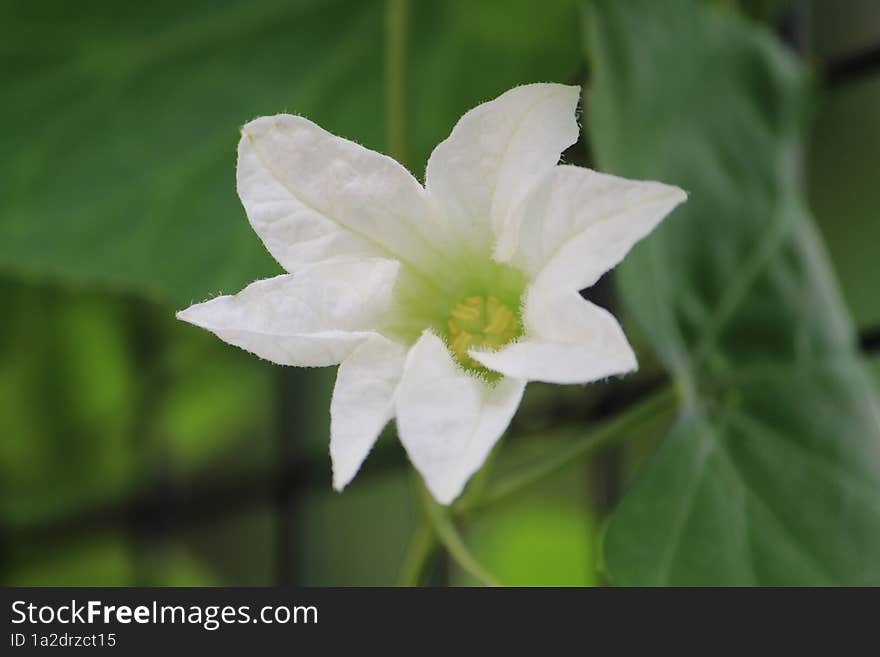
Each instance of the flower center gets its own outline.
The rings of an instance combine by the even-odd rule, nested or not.
[[[450,342],[449,346],[457,360],[462,366],[470,368],[482,368],[481,364],[468,355],[468,351],[473,348],[484,348],[496,350],[509,342],[519,335],[519,323],[515,313],[495,296],[469,296],[452,309],[448,323]]]

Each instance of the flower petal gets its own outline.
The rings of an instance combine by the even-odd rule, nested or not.
[[[234,296],[221,296],[190,307],[178,313],[178,318],[211,331],[223,340],[278,364],[301,366],[324,366],[337,364],[346,358],[356,346],[375,333],[380,316],[391,304],[394,283],[400,266],[396,261],[373,258],[321,264],[301,269],[299,273],[279,276],[255,282]]]
[[[515,238],[506,235],[503,247],[496,251],[496,256],[524,270],[534,278],[541,278],[540,286],[578,290],[591,286],[607,271],[618,264],[635,243],[647,235],[673,208],[686,199],[686,194],[679,188],[655,182],[633,181],[579,167],[557,166],[537,184],[528,197],[512,214],[510,228],[518,233]]]
[[[506,429],[520,402],[525,386],[523,381],[506,378],[492,385],[467,374],[457,366],[442,340],[426,331],[407,355],[396,403],[398,433],[411,461],[423,477],[428,488],[438,502],[448,505],[460,494],[469,478],[480,468],[494,445]]]
[[[436,147],[429,160],[426,173],[426,187],[430,195],[442,208],[460,241],[489,249],[505,223],[508,214],[538,178],[557,163],[562,151],[578,139],[578,128],[575,114],[580,87],[551,84],[532,84],[515,88],[467,112],[459,121],[448,138]]]
[[[394,414],[394,399],[402,371],[406,350],[402,345],[378,335],[363,342],[340,364],[330,408],[331,420],[330,452],[333,469],[333,485],[336,490],[341,490],[353,479],[384,427]]]
[[[577,292],[565,292],[550,296],[533,289],[527,297],[524,314],[527,338],[494,352],[471,350],[470,355],[489,369],[515,378],[561,384],[586,383],[635,370],[637,366],[636,358],[619,324],[612,314],[582,298]]]
[[[301,266],[333,258],[368,255],[425,263],[437,257],[431,244],[437,231],[425,191],[409,172],[393,159],[331,134],[304,118],[289,114],[258,118],[244,126],[239,146],[237,177],[238,191],[252,226],[267,248],[283,267],[292,273]]]

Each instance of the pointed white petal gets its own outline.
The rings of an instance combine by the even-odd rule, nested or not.
[[[482,465],[494,445],[506,429],[520,402],[526,382],[508,378],[503,379],[492,386],[466,373],[457,366],[444,343],[436,336],[426,331],[407,355],[396,403],[398,433],[411,461],[424,478],[427,487],[438,502],[448,505],[461,493],[467,481]]]
[[[467,112],[459,121],[448,138],[436,147],[429,160],[426,173],[426,189],[443,210],[459,240],[488,250],[504,226],[508,214],[538,178],[557,163],[562,151],[577,140],[578,130],[575,113],[580,91],[578,87],[555,84],[532,84],[515,88]]]
[[[470,355],[490,369],[515,378],[561,384],[585,383],[632,371],[637,368],[636,358],[617,320],[607,311],[585,300],[576,292],[565,292],[551,296],[541,294],[541,290],[533,289],[527,297],[523,318],[526,328],[526,338],[494,352],[472,351]]]
[[[333,485],[336,490],[341,490],[353,479],[384,427],[394,414],[394,398],[401,374],[406,351],[403,346],[378,335],[365,341],[352,352],[339,368],[331,402],[331,428],[330,451],[333,470]]]
[[[518,236],[505,242],[507,246],[516,245],[515,253],[496,252],[497,256],[505,260],[512,255],[511,263],[521,268],[535,278],[543,278],[539,284],[552,288],[579,290],[592,285],[604,273],[618,264],[635,243],[650,233],[671,210],[686,199],[686,194],[679,188],[655,182],[633,181],[574,166],[557,166],[539,183],[512,215],[511,226],[517,226]]]
[[[284,275],[255,282],[234,296],[221,296],[190,307],[178,313],[177,318],[213,332],[223,340],[278,364],[302,366],[324,366],[338,364],[363,340],[373,335],[382,313],[389,308],[400,263],[377,258],[320,264],[301,269],[298,274]]]
[[[391,158],[330,134],[305,118],[289,115],[257,118],[243,127],[239,150],[237,174],[238,191],[252,226],[274,257],[291,273],[304,265],[333,258],[368,255],[425,262],[433,257],[432,218],[424,189],[404,168]]]

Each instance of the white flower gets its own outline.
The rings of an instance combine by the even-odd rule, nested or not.
[[[354,477],[385,424],[395,417],[401,442],[435,498],[446,505],[457,497],[508,425],[530,380],[563,384],[584,383],[635,370],[636,358],[614,316],[579,296],[579,290],[592,285],[686,197],[680,189],[654,182],[636,182],[557,163],[561,152],[578,139],[576,112],[579,88],[552,84],[534,84],[515,88],[466,113],[429,159],[424,188],[395,160],[328,133],[303,117],[284,115],[259,118],[244,126],[238,152],[238,191],[254,230],[288,274],[253,283],[237,295],[219,297],[181,311],[178,318],[209,330],[225,341],[278,364],[300,366],[340,365],[331,405],[331,453],[334,487],[341,490]]]

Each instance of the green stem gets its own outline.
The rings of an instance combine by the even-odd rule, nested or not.
[[[536,462],[489,488],[479,500],[470,504],[457,506],[455,511],[462,514],[486,507],[510,496],[560,470],[576,460],[593,453],[602,448],[630,437],[635,429],[644,423],[677,408],[678,397],[674,388],[667,386],[644,400],[629,408],[622,414],[602,424],[592,431],[574,440],[562,449]]]
[[[385,67],[386,89],[386,125],[389,155],[406,167],[407,147],[406,139],[407,127],[406,103],[407,61],[407,39],[409,6],[407,0],[386,0],[385,13]]]
[[[420,585],[424,577],[424,572],[436,546],[436,539],[433,529],[426,519],[422,519],[414,532],[404,557],[397,583],[400,587],[412,587]]]
[[[447,509],[435,502],[430,493],[424,486],[420,484],[422,502],[427,518],[431,524],[437,537],[450,555],[461,568],[488,586],[500,586],[499,582],[484,569],[468,549],[455,526]]]

